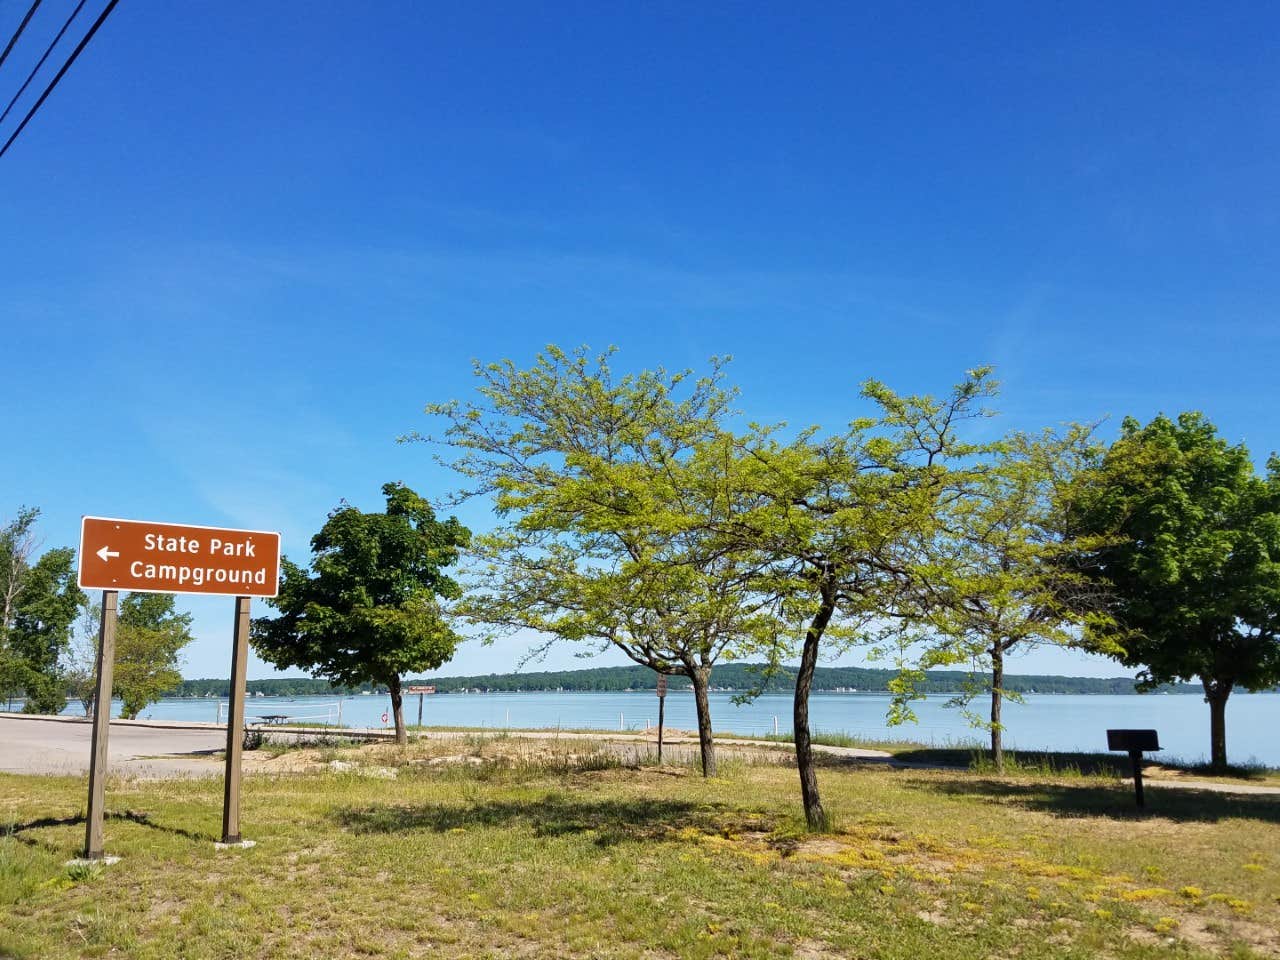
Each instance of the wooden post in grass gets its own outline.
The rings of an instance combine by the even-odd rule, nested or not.
[[[664,707],[667,688],[667,680],[666,675],[660,673],[657,679],[658,713],[657,756],[658,765],[662,764],[664,720]]]
[[[102,596],[102,608],[97,656],[97,683],[92,726],[92,749],[90,763],[89,790],[84,858],[90,860],[102,860],[104,856],[103,828],[105,796],[105,780],[108,764],[108,740],[111,710],[117,615],[118,590],[104,590]]]
[[[240,830],[241,757],[243,746],[248,637],[250,628],[250,597],[242,596],[236,598],[230,697],[225,758],[224,796],[222,844],[241,844]]]
[[[1131,750],[1129,753],[1133,771],[1136,799],[1136,804],[1139,809],[1143,809],[1145,806],[1143,783],[1142,762],[1142,750]]]
[[[411,695],[416,693],[419,697],[418,717],[417,724],[420,730],[423,725],[423,712],[425,695],[435,693],[437,688],[433,685],[416,685],[407,687],[405,692]]]

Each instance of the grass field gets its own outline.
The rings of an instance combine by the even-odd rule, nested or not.
[[[254,849],[215,851],[222,793],[219,779],[109,783],[107,846],[124,860],[102,871],[65,867],[83,840],[84,783],[76,778],[0,776],[0,956],[11,957],[767,957],[1280,957],[1280,797],[1151,791],[1145,817],[1133,811],[1130,787],[1110,777],[1025,775],[999,780],[981,773],[828,765],[821,770],[824,799],[837,825],[831,834],[811,835],[801,829],[793,769],[724,759],[724,775],[707,783],[686,767],[621,766],[615,756],[579,742],[529,744],[510,738],[471,737],[463,741],[290,751],[275,760],[294,772],[260,773],[246,780],[242,823]]]

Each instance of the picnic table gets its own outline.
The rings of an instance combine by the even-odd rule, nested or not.
[[[260,715],[255,718],[256,719],[270,725],[282,725],[290,719],[290,715],[282,714],[270,714],[268,715]]]

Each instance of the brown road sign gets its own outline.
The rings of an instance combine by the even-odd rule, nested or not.
[[[83,518],[79,565],[79,585],[85,589],[270,597],[278,593],[280,550],[280,535],[276,532],[251,531],[87,516]]]
[[[424,694],[436,694],[436,687],[433,685],[428,685],[426,686],[410,686],[405,689],[406,693],[411,695]]]

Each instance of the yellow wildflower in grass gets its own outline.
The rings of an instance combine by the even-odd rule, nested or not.
[[[1185,898],[1194,900],[1203,896],[1203,892],[1201,888],[1194,886],[1183,886],[1178,891],[1181,896]]]
[[[881,894],[888,895],[894,893],[895,888],[891,884],[883,884],[879,887],[879,891]]]
[[[859,850],[851,850],[841,855],[840,859],[845,861],[858,860],[873,862],[884,861],[886,858],[883,852],[874,848],[864,848]]]
[[[1028,887],[1026,890],[1026,899],[1033,901],[1039,901],[1041,895],[1039,889],[1035,887]]]
[[[1239,914],[1248,913],[1252,908],[1252,902],[1242,899],[1228,899],[1226,902],[1228,907],[1235,912]]]
[[[847,886],[843,881],[835,877],[827,876],[823,876],[822,883],[825,892],[831,896],[840,897],[848,897],[852,895]]]
[[[1263,865],[1256,863],[1247,863],[1242,866],[1246,871],[1255,872],[1261,872],[1263,869]]]
[[[1169,917],[1161,917],[1153,926],[1153,931],[1159,934],[1163,934],[1168,933],[1177,928],[1179,924],[1175,918]]]
[[[1120,898],[1128,902],[1137,902],[1155,899],[1169,895],[1172,892],[1164,888],[1143,888],[1125,891],[1121,891]]]
[[[962,905],[963,909],[971,913],[976,914],[983,912],[983,907],[979,904],[971,902],[964,902]]]
[[[1114,915],[1112,911],[1101,908],[1094,909],[1094,915],[1100,919],[1105,920],[1111,919]]]

